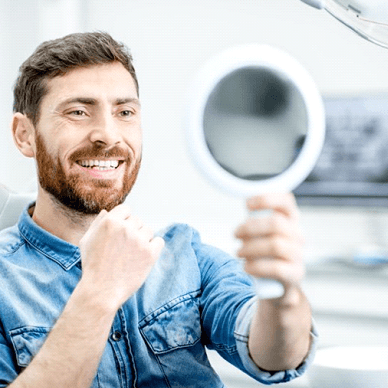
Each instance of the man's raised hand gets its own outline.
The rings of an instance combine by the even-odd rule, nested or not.
[[[125,205],[119,205],[109,212],[103,210],[96,218],[80,242],[81,257],[83,273],[82,280],[104,305],[117,309],[141,287],[157,260],[164,246],[164,240],[160,237],[155,237],[153,231],[142,223],[136,216],[132,215],[129,207]]]

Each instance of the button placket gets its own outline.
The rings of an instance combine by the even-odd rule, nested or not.
[[[118,367],[118,372],[120,380],[120,388],[128,388],[133,386],[134,380],[131,363],[132,362],[131,358],[128,353],[126,341],[126,332],[125,317],[123,313],[122,308],[120,308],[117,313],[114,320],[109,338],[109,342],[111,343],[114,353],[116,363]]]

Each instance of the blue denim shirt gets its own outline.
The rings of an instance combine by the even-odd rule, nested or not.
[[[217,350],[221,356],[257,380],[265,384],[285,382],[303,373],[311,361],[313,350],[299,369],[270,373],[260,370],[253,362],[248,354],[247,341],[250,320],[256,305],[254,292],[249,277],[244,274],[238,261],[218,249],[201,243],[198,233],[187,225],[177,224],[168,228],[161,234],[166,242],[163,252],[143,286],[118,310],[93,384],[92,388],[167,387],[225,387],[209,363],[205,351],[205,347]],[[29,364],[33,356],[38,352],[65,306],[81,277],[81,260],[79,248],[52,235],[34,223],[26,208],[20,217],[19,224],[0,232],[0,387],[6,387]]]

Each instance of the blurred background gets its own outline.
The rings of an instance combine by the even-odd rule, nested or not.
[[[202,177],[189,158],[184,132],[184,113],[187,108],[189,87],[199,69],[213,56],[230,47],[248,43],[268,44],[284,50],[297,59],[312,75],[325,101],[328,133],[322,156],[308,184],[295,190],[302,213],[302,225],[307,240],[305,258],[308,270],[304,287],[310,299],[321,338],[320,346],[340,344],[388,344],[388,243],[388,51],[363,40],[325,13],[309,7],[298,0],[198,0],[194,1],[174,0],[155,1],[145,0],[0,0],[0,116],[1,130],[0,155],[0,182],[17,192],[36,191],[35,164],[21,155],[13,144],[10,128],[12,113],[12,88],[20,65],[42,41],[60,37],[69,33],[100,30],[109,32],[115,39],[123,42],[131,49],[140,84],[144,138],[143,164],[138,180],[128,200],[135,213],[154,228],[159,229],[173,222],[189,223],[200,231],[204,242],[216,245],[233,254],[238,247],[232,232],[247,216],[244,200],[218,191]],[[211,355],[228,387],[258,386]],[[308,386],[308,381],[303,379],[288,386]]]

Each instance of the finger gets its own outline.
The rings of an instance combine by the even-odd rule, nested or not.
[[[247,260],[244,265],[244,270],[249,274],[255,277],[260,278],[265,278],[277,280],[284,284],[295,284],[300,283],[303,279],[305,275],[305,266],[301,263],[296,264],[274,259],[258,259],[256,260]]]
[[[125,224],[126,226],[135,230],[139,230],[143,228],[144,226],[144,224],[139,217],[132,215],[125,220]]]
[[[95,229],[100,222],[105,218],[108,213],[104,208],[95,218],[91,224],[88,231],[90,231],[89,232]]]
[[[93,221],[95,223],[99,222],[99,220],[103,219],[108,213],[104,208],[103,211],[102,209],[98,215],[97,215]]]
[[[300,217],[300,213],[296,203],[295,196],[291,193],[275,193],[266,195],[252,197],[247,200],[247,206],[249,210],[260,210],[269,209],[280,212],[289,217],[298,220]]]
[[[128,205],[122,204],[120,204],[112,209],[109,213],[110,216],[115,217],[116,217],[123,220],[129,218],[131,215],[131,209]]]
[[[144,241],[149,242],[154,239],[155,234],[153,230],[151,228],[144,226],[140,228],[139,232]]]
[[[165,243],[164,239],[158,236],[157,236],[153,238],[150,243],[150,248],[152,252],[155,256],[159,257],[160,254],[165,245]]]
[[[282,237],[275,237],[251,239],[243,243],[242,247],[238,251],[236,256],[247,259],[268,258],[268,257],[273,258],[281,259],[285,261],[296,262],[301,262],[303,259],[303,249],[301,244],[295,242]]]
[[[273,213],[270,217],[260,218],[251,217],[243,224],[238,227],[235,232],[235,237],[245,240],[246,239],[266,236],[277,235],[292,239],[303,244],[305,241],[298,223],[292,220],[280,213]]]

